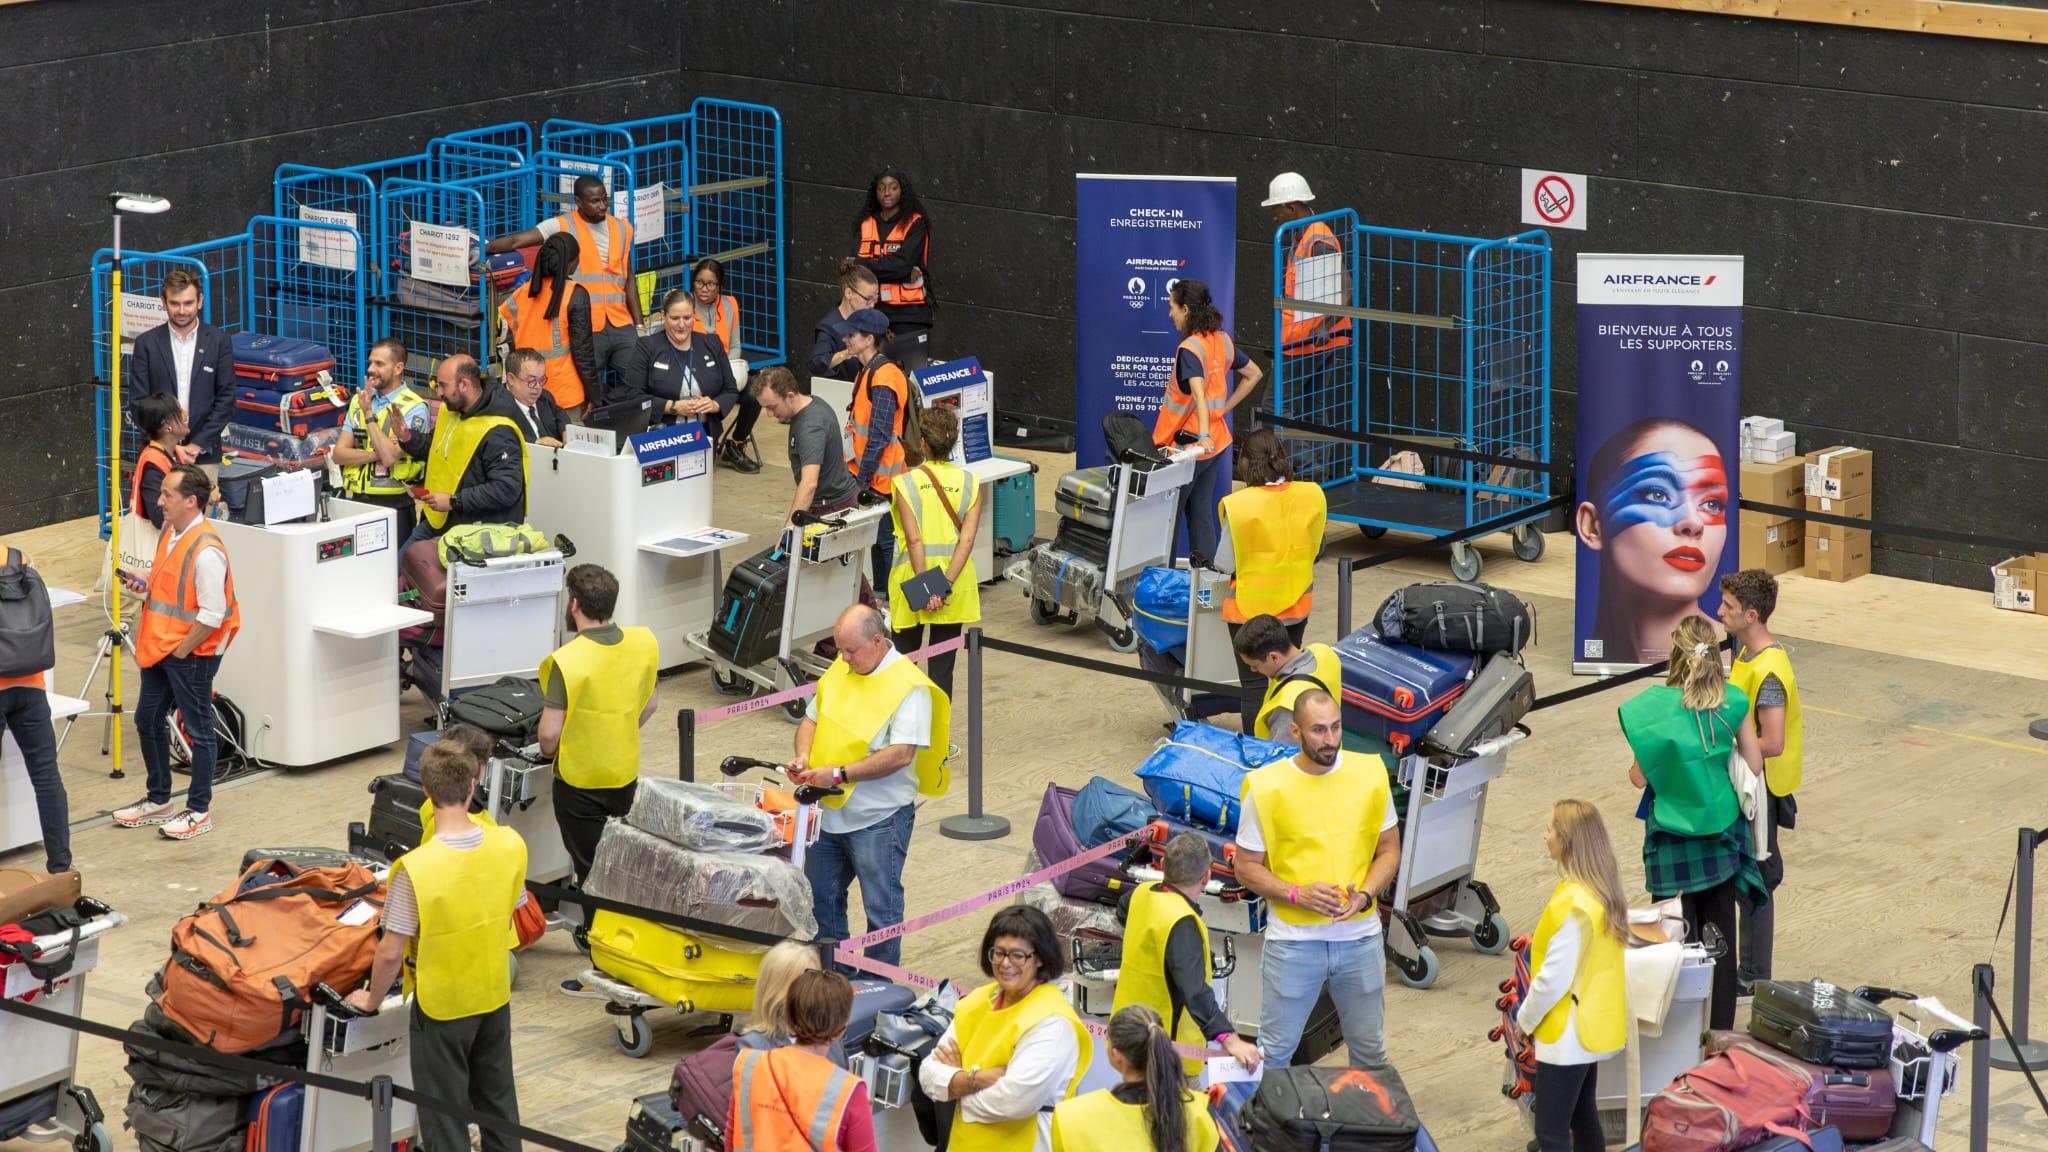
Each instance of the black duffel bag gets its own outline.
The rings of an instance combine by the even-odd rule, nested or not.
[[[1409,585],[1394,592],[1382,603],[1375,618],[1375,629],[1385,638],[1425,648],[1485,655],[1500,652],[1515,654],[1535,639],[1535,613],[1514,594],[1481,583],[1437,581]]]
[[[1243,1127],[1252,1152],[1414,1152],[1420,1126],[1411,1098],[1394,1068],[1337,1068],[1296,1066],[1284,1068],[1268,1067],[1244,1113]]]
[[[452,697],[446,704],[446,719],[452,723],[467,723],[477,726],[493,737],[513,740],[522,745],[535,740],[544,703],[540,687],[536,680],[520,677],[506,676],[493,683]]]

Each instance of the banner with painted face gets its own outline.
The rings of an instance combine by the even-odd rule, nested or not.
[[[1736,511],[1739,458],[1742,257],[1581,254],[1578,266],[1578,303],[1577,548],[1574,672],[1599,674],[1665,660],[1673,628],[1688,614],[1717,618],[1719,577],[1738,569]]]

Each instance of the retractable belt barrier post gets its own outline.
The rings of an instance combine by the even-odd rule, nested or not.
[[[677,714],[678,746],[678,778],[687,782],[694,782],[696,713],[693,708],[681,708]]]
[[[982,650],[984,642],[982,629],[978,626],[970,626],[964,636],[968,660],[968,678],[970,697],[968,711],[968,810],[966,814],[949,817],[941,821],[940,833],[949,838],[968,841],[980,841],[1001,838],[1010,832],[1010,822],[1003,817],[983,813],[983,711],[984,689]]]
[[[1987,1044],[1978,1043],[1971,1046],[1970,1067],[1971,1086],[1969,1107],[1971,1134],[1971,1152],[1988,1152],[1989,1070]],[[1973,999],[1971,1022],[1975,1028],[1988,1034],[1991,1027],[1991,1008],[1995,976],[1993,965],[1985,963],[1974,965],[1972,973]]]
[[[2034,862],[2044,830],[2022,827],[2018,831],[2013,880],[2009,887],[2007,907],[2001,909],[2000,926],[2002,930],[2007,912],[2011,912],[2015,926],[2011,1032],[2003,1039],[1993,1041],[1989,1061],[1992,1066],[2004,1070],[2030,1070],[2048,1067],[2048,1042],[2029,1039],[2033,941]]]

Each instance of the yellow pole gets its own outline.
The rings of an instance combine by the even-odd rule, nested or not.
[[[124,635],[121,616],[120,541],[120,505],[121,335],[122,269],[119,238],[120,222],[117,212],[114,221],[115,244],[111,276],[112,336],[110,352],[110,393],[108,431],[108,509],[110,528],[110,627],[114,635],[110,648],[111,670],[111,728],[112,778],[123,778],[121,658]]]

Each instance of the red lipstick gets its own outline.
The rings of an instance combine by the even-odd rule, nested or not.
[[[1686,572],[1696,572],[1704,568],[1706,561],[1704,554],[1700,549],[1688,546],[1680,546],[1665,554],[1663,558],[1667,564]]]

